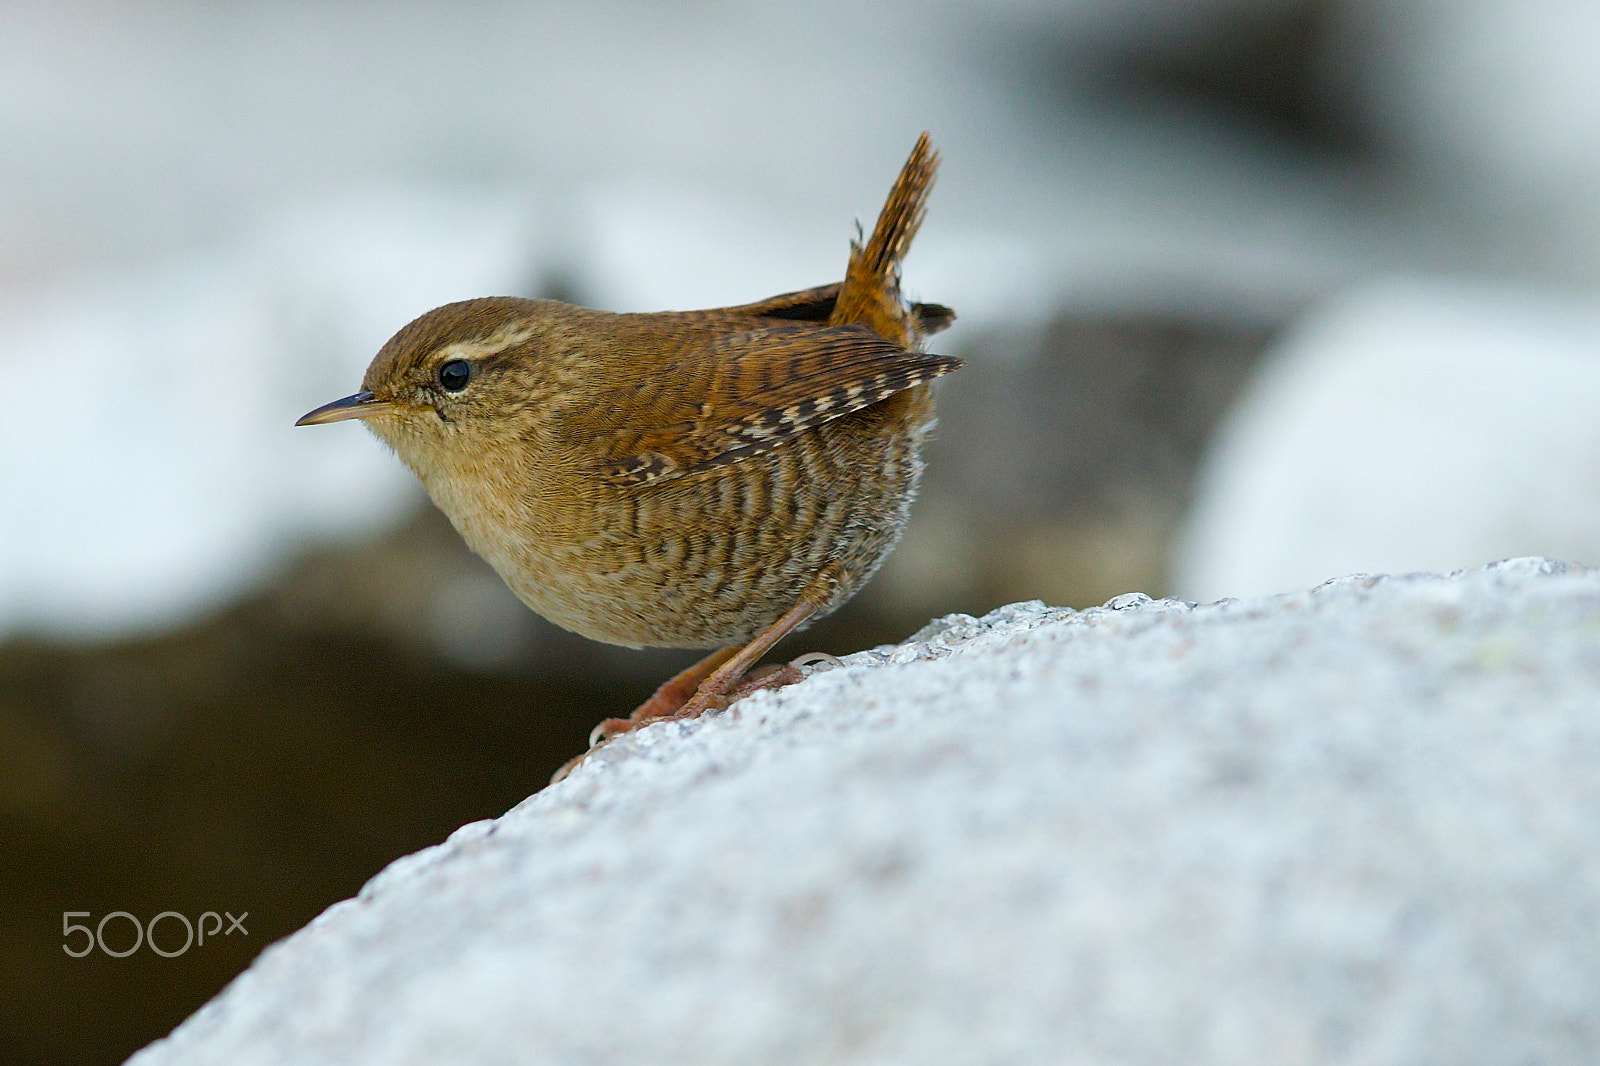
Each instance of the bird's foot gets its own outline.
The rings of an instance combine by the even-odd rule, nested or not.
[[[552,778],[552,784],[564,779],[592,752],[615,737],[659,721],[692,719],[712,710],[721,710],[747,696],[760,691],[774,690],[798,682],[808,676],[805,668],[823,662],[836,666],[844,665],[837,657],[821,652],[802,655],[788,664],[760,667],[741,677],[709,677],[700,684],[686,700],[682,695],[682,675],[667,683],[627,718],[607,718],[591,731],[589,749],[563,765]]]
[[[809,675],[805,668],[820,662],[826,662],[834,666],[843,666],[841,660],[828,653],[815,652],[805,654],[784,665],[769,665],[758,668],[739,678],[728,679],[724,684],[716,685],[716,678],[709,679],[696,692],[671,718],[682,719],[697,717],[709,710],[721,710],[756,692],[774,690],[799,682]]]

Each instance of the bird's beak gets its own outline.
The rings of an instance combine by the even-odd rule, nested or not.
[[[321,406],[307,413],[296,422],[296,426],[316,425],[351,419],[360,419],[397,410],[398,405],[390,402],[377,400],[371,391],[363,391]]]

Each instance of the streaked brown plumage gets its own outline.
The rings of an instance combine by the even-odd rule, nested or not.
[[[919,449],[933,418],[929,380],[961,366],[958,360],[921,352],[922,341],[954,318],[940,305],[905,305],[899,290],[899,265],[921,221],[938,160],[924,133],[902,171],[868,242],[853,242],[844,282],[740,306],[690,312],[615,314],[548,301],[495,297],[444,305],[408,324],[385,345],[366,372],[362,392],[307,414],[301,424],[359,417],[410,466],[465,539],[533,610],[575,632],[617,645],[726,648],[672,681],[629,720],[610,720],[599,732],[608,736],[662,716],[696,713],[723,700],[758,656],[783,634],[827,613],[849,598],[882,562],[905,524],[920,472]]]

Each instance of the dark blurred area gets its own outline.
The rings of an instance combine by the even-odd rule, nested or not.
[[[775,198],[872,203],[919,128],[944,121],[952,215],[970,231],[1003,211],[1012,184],[1038,196],[1038,243],[1055,259],[939,242],[944,190],[934,195],[923,274],[914,253],[905,279],[916,297],[953,303],[964,318],[933,347],[968,361],[939,387],[939,427],[910,529],[882,572],[847,608],[778,648],[780,659],[817,649],[841,654],[904,639],[932,617],[1034,598],[1081,609],[1127,591],[1170,592],[1174,541],[1193,505],[1206,450],[1273,344],[1309,302],[1368,270],[1444,262],[1486,247],[1484,263],[1536,261],[1496,235],[1564,228],[1479,178],[1431,189],[1429,176],[1455,165],[1448,149],[1409,151],[1412,112],[1390,122],[1370,103],[1383,5],[1314,0],[999,6],[941,19],[933,8],[876,12],[842,64],[906,31],[924,53],[902,92],[836,140],[832,123],[779,113],[847,108],[829,95],[833,68],[798,69],[791,46],[769,83],[694,83],[759,155],[798,140],[820,159],[847,137],[854,145],[836,174],[823,162],[788,186],[767,171],[695,160],[678,181],[713,172],[776,185]],[[0,1032],[0,1061],[71,1064],[117,1061],[184,1020],[268,945],[353,893],[389,861],[442,840],[462,823],[497,816],[540,788],[604,716],[624,714],[695,655],[610,648],[562,632],[524,609],[433,508],[411,503],[398,520],[279,540],[297,546],[220,605],[143,631],[56,634],[15,621],[0,647]],[[97,221],[45,201],[14,229],[0,275],[27,289],[75,253],[107,272],[134,260],[143,244],[203,239],[232,208],[209,202],[188,221],[151,215],[89,254]],[[176,957],[64,953],[62,912],[154,914],[248,913],[246,935],[219,936]],[[560,99],[528,93],[518,107],[582,110],[588,127],[550,149],[586,176],[700,128],[638,131],[626,105],[609,112],[574,82]],[[414,119],[452,132],[392,153],[408,173],[484,174],[514,183],[523,173],[480,146],[517,140],[479,110],[456,117],[444,103]],[[657,293],[606,280],[560,228],[515,236],[562,253],[532,271],[543,294],[604,306]],[[512,49],[504,27],[449,35],[450,17],[418,7],[410,34],[453,48]],[[359,148],[329,135],[325,159],[299,144],[294,170],[360,188]],[[264,4],[240,20],[199,6],[162,18],[195,28],[194,50],[274,16]],[[274,427],[337,394],[332,376],[263,391]],[[238,143],[210,145],[218,185],[248,202],[266,194]],[[294,93],[263,72],[246,117],[290,127],[274,108]],[[660,15],[630,32],[631,5],[606,6],[605,32],[638,34],[635,50],[654,55]],[[44,189],[57,179],[14,158],[0,180]],[[537,47],[559,52],[573,27],[551,11]],[[670,247],[657,274],[695,266],[696,249]],[[942,277],[972,282],[976,308],[934,287]],[[791,289],[819,283],[808,263],[782,275]],[[952,100],[979,83],[990,94],[963,114]],[[333,29],[316,47],[337,67],[344,47]],[[720,290],[705,302],[737,303],[770,293]],[[0,14],[0,25],[50,19],[41,10]],[[525,172],[555,188],[554,165],[528,163]],[[767,112],[748,116],[733,105],[748,91]],[[690,17],[703,30],[724,12],[714,4]],[[129,187],[157,186],[156,169],[127,176]],[[336,27],[371,25],[337,5]],[[848,215],[825,236],[843,251]],[[131,7],[90,5],[134,23]],[[600,74],[628,70],[626,48]],[[1551,273],[1583,275],[1570,255]]]

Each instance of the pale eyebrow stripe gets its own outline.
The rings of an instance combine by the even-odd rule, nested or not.
[[[521,322],[505,325],[486,337],[453,344],[441,350],[441,355],[472,360],[486,360],[530,339],[534,333],[531,323]]]

